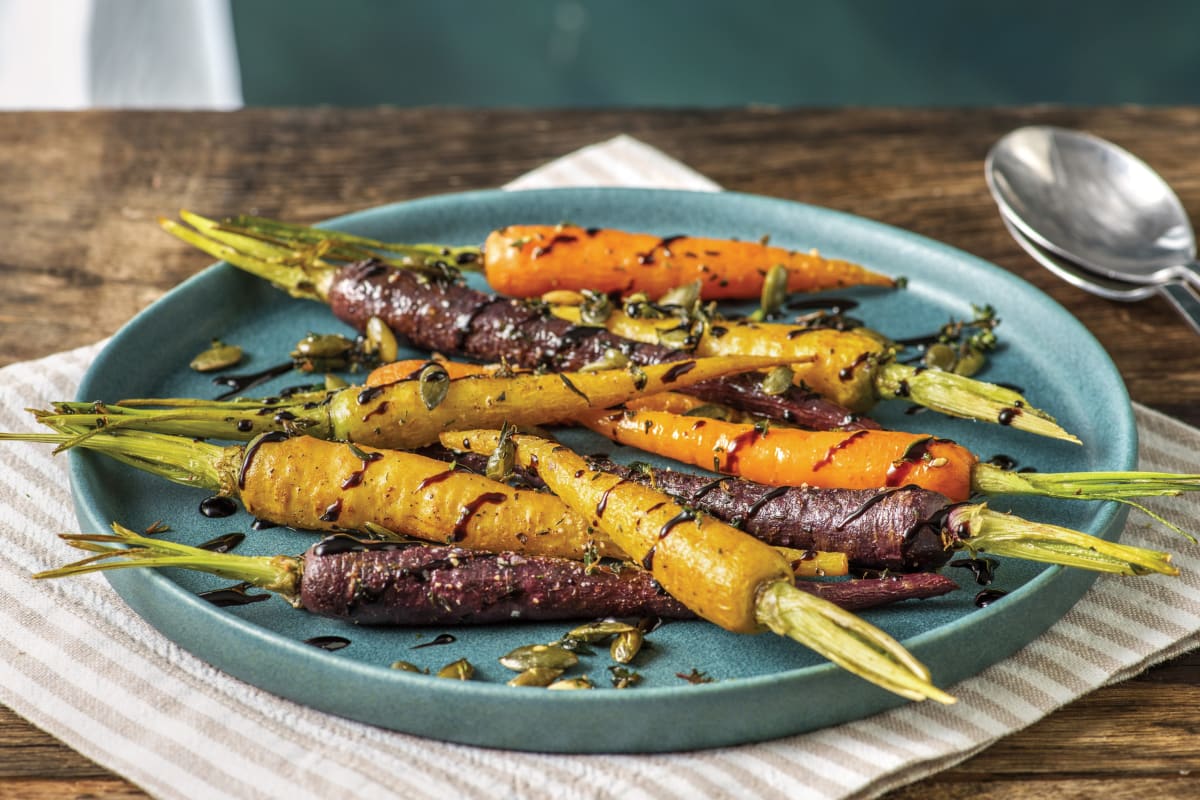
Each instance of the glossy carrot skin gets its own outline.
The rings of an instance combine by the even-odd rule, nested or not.
[[[490,233],[484,245],[484,260],[488,282],[498,292],[512,296],[535,297],[555,289],[587,289],[625,294],[642,290],[655,299],[674,287],[700,280],[702,299],[756,299],[760,296],[765,275],[776,264],[789,269],[788,291],[812,291],[856,285],[894,286],[894,280],[847,261],[823,258],[814,252],[799,252],[748,241],[685,236],[662,237],[658,235],[564,225],[514,225]]]
[[[270,434],[246,447],[240,458],[236,492],[248,514],[302,530],[368,530],[369,523],[422,540],[496,552],[506,551],[579,559],[588,551],[596,556],[626,557],[623,551],[603,536],[595,535],[584,521],[551,494],[513,488],[479,475],[453,470],[446,463],[405,452],[328,442],[310,437],[279,438]]]
[[[952,501],[965,501],[971,493],[971,473],[978,459],[968,450],[950,441],[904,432],[876,430],[845,432],[769,428],[679,415],[653,410],[590,414],[576,418],[590,429],[620,443],[711,470],[774,486],[810,486],[820,488],[870,489],[894,486],[914,485],[943,494]]]
[[[626,401],[623,406],[630,409],[646,408],[680,414],[713,405],[697,397],[673,391],[664,391]],[[380,386],[410,379],[431,362],[421,359],[409,359],[382,365],[369,373],[364,382],[367,387]],[[436,362],[445,368],[451,379],[481,375],[494,374],[500,367],[493,365],[484,365],[446,360]],[[749,418],[744,413],[730,407],[722,407],[734,418]]]

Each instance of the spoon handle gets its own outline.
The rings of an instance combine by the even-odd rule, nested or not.
[[[1200,334],[1200,296],[1189,284],[1181,282],[1170,282],[1159,285],[1159,290],[1170,302],[1180,314],[1186,319],[1196,332]]]

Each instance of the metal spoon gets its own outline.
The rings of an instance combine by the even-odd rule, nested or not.
[[[1178,198],[1157,173],[1133,155],[1111,143],[1088,134],[1050,126],[1031,126],[1014,130],[996,143],[986,159],[985,172],[991,191],[1007,217],[1033,242],[1105,277],[1137,283],[1157,283],[1181,278],[1200,286],[1200,264],[1196,264],[1196,241],[1190,222]]]
[[[1146,299],[1160,292],[1189,323],[1200,334],[1200,298],[1191,287],[1180,281],[1172,281],[1161,284],[1131,284],[1098,276],[1042,248],[1023,234],[1002,210],[1001,217],[1011,235],[1026,252],[1048,270],[1072,285],[1108,300],[1132,302]]]

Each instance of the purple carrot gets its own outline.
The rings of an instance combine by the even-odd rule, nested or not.
[[[341,266],[327,289],[327,299],[336,317],[362,331],[370,318],[379,317],[396,333],[420,349],[490,361],[506,360],[512,365],[529,368],[547,367],[559,371],[575,370],[604,358],[606,351],[616,349],[638,364],[663,363],[693,357],[689,351],[632,341],[597,327],[576,325],[551,315],[545,304],[482,293],[453,280],[435,278],[415,271],[395,269],[375,260]],[[753,373],[704,382],[682,390],[714,402],[724,403],[755,414],[820,429],[843,428],[849,430],[880,427],[873,421],[859,416],[811,392],[794,386],[777,396],[765,393]]]
[[[180,567],[215,574],[280,594],[295,606],[322,616],[368,625],[458,625],[612,617],[693,618],[692,612],[664,592],[648,573],[634,566],[587,568],[579,561],[505,553],[496,554],[451,547],[363,541],[341,534],[325,538],[301,556],[247,556],[217,552],[139,535],[114,523],[114,535],[77,534],[61,536],[74,547],[99,554],[34,577],[45,578],[127,567]],[[922,598],[944,594],[959,588],[952,580],[936,574],[822,583],[799,581],[803,589],[851,610],[872,607],[909,598]]]

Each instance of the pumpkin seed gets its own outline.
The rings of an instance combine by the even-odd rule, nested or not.
[[[543,301],[552,305],[580,306],[584,300],[584,295],[576,291],[559,289],[546,292],[540,297]]]
[[[658,304],[662,306],[673,306],[690,309],[696,304],[700,296],[701,281],[698,280],[670,289],[659,298]]]
[[[637,630],[634,626],[614,620],[600,620],[576,627],[567,634],[568,637],[588,642],[597,642],[618,634],[626,633]]]
[[[189,365],[193,370],[200,372],[210,372],[234,366],[240,362],[244,351],[239,346],[226,344],[217,339],[213,339],[209,348],[205,350],[192,359]]]
[[[327,360],[344,358],[353,348],[355,343],[346,337],[339,334],[319,334],[311,333],[299,341],[290,355],[294,359],[318,359]]]
[[[578,657],[573,653],[557,645],[536,644],[519,647],[499,659],[500,663],[507,668],[519,672],[535,668],[566,670],[578,664]]]
[[[588,689],[593,689],[594,685],[586,675],[584,676],[559,680],[548,685],[547,690],[565,690]]]
[[[770,370],[760,383],[760,387],[765,394],[772,396],[780,395],[789,390],[794,382],[794,373],[789,367],[780,365]]]
[[[333,391],[347,387],[349,383],[339,376],[331,373],[326,373],[324,380],[324,386],[327,391]]]
[[[579,308],[581,322],[586,325],[597,326],[603,326],[615,309],[612,300],[604,293],[586,290],[582,294],[582,301]]]
[[[512,429],[506,421],[502,426],[497,446],[487,460],[485,468],[485,476],[491,479],[502,482],[508,479],[513,473],[515,462],[516,446],[511,437]]]
[[[562,675],[563,670],[540,667],[534,667],[523,671],[506,683],[510,686],[527,686],[544,687],[549,685]]]
[[[614,640],[610,648],[611,658],[621,664],[629,664],[640,650],[644,640],[644,635],[640,630],[634,629],[630,631],[619,633]]]
[[[459,680],[470,680],[474,674],[474,668],[467,659],[463,658],[453,662],[443,667],[436,673],[436,677]]]
[[[761,294],[759,312],[755,312],[758,319],[767,319],[778,313],[783,306],[787,298],[789,273],[785,266],[778,264],[770,268],[765,278]]]
[[[427,410],[433,410],[444,400],[450,385],[450,378],[445,368],[439,364],[432,363],[422,369],[419,375],[419,394]]]
[[[398,344],[395,336],[389,327],[381,318],[373,316],[367,322],[365,329],[368,352],[375,354],[381,362],[388,363],[396,360],[398,353]]]
[[[408,672],[419,673],[424,672],[419,667],[409,662],[401,660],[393,662],[390,666],[391,669]]]
[[[611,369],[617,369],[625,367],[629,364],[629,357],[616,348],[607,348],[601,357],[581,367],[579,371],[586,372],[593,372]]]
[[[953,369],[957,360],[957,356],[953,348],[948,345],[939,343],[928,346],[923,358],[923,362],[925,366],[933,369],[939,369],[948,371]]]
[[[974,348],[967,348],[965,352],[961,354],[957,362],[953,367],[953,371],[957,374],[969,377],[973,375],[983,367],[986,361],[986,357],[982,351]]]

